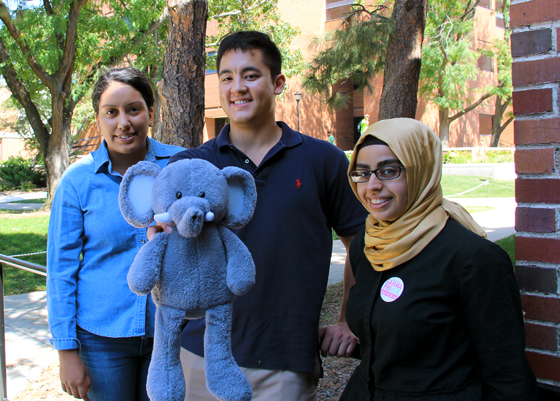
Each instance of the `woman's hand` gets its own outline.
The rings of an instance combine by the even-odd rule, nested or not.
[[[148,240],[151,240],[156,234],[164,231],[171,235],[172,230],[172,228],[170,225],[163,223],[158,223],[157,225],[153,225],[148,227],[147,232],[147,236]]]
[[[91,382],[87,368],[81,359],[76,349],[70,350],[59,350],[60,370],[60,378],[63,391],[76,398],[90,401],[88,394],[91,384]]]
[[[358,339],[349,328],[347,322],[339,322],[335,325],[320,328],[319,334],[321,345],[321,352],[322,356],[327,356],[327,354],[331,356],[346,357],[350,357],[358,342]]]

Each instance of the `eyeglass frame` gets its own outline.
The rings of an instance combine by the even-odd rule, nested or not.
[[[355,183],[364,183],[369,182],[370,178],[371,180],[372,175],[375,175],[378,179],[383,181],[396,179],[400,177],[402,173],[402,170],[406,170],[406,168],[401,166],[393,165],[395,166],[389,165],[391,166],[386,166],[380,167],[374,170],[364,169],[356,169],[349,172],[349,178]],[[390,167],[391,167],[399,169],[399,173],[396,177],[388,178],[383,178],[379,177],[377,171]],[[355,181],[353,176],[352,178],[351,174],[356,171],[366,171],[370,173],[370,174],[369,178],[365,181]],[[356,177],[359,178],[361,177]]]

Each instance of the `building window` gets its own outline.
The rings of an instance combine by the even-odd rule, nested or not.
[[[488,9],[492,8],[490,6],[490,0],[480,0],[479,4],[477,5]]]
[[[480,70],[485,71],[494,72],[493,63],[493,59],[494,58],[483,55],[478,59],[477,64],[480,69]]]
[[[352,5],[356,0],[326,0],[326,20],[329,21],[343,18],[344,16],[352,11]]]
[[[500,28],[505,28],[505,26],[503,16],[502,14],[497,14],[496,17],[496,26]]]
[[[483,136],[486,135],[492,135],[492,127],[494,115],[482,114],[483,113],[479,114],[479,135]]]
[[[492,135],[492,127],[494,115],[479,114],[479,140],[481,146],[489,147],[491,145]]]

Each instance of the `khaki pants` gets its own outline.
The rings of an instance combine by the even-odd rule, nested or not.
[[[317,401],[317,386],[320,374],[319,360],[317,361],[315,372],[300,372],[245,368],[240,368],[248,379],[253,389],[253,400],[258,401]],[[180,356],[186,384],[186,394],[185,401],[216,401],[215,397],[207,390],[204,368],[204,358],[192,353],[182,347]]]

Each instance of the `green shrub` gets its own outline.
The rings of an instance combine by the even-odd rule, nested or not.
[[[47,186],[46,185],[46,175],[44,171],[37,168],[33,160],[34,159],[26,159],[19,157],[11,157],[7,160],[0,163],[0,190],[13,190],[17,189],[24,190],[28,190]]]
[[[470,150],[465,151],[443,151],[443,164],[462,164],[471,163],[472,159],[472,155]]]
[[[493,150],[487,149],[487,153],[486,160],[487,163],[514,163],[514,154],[512,150]]]
[[[514,154],[512,150],[498,150],[495,148],[485,148],[481,154],[477,157],[473,159],[473,151],[469,150],[443,150],[443,164],[457,164],[480,163],[514,163]]]

